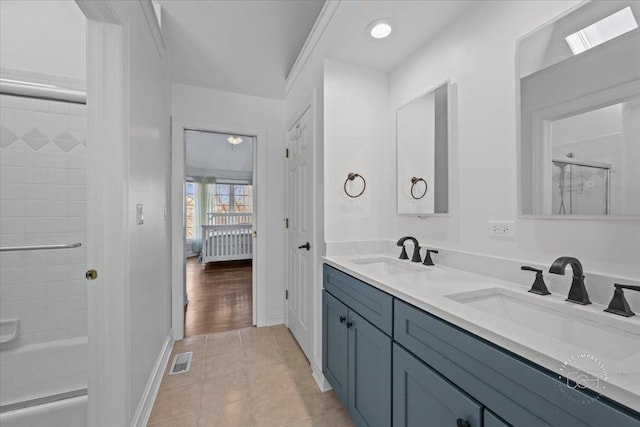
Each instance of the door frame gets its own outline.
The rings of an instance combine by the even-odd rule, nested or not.
[[[185,211],[186,147],[184,137],[185,130],[192,130],[217,133],[246,135],[254,138],[253,158],[254,166],[253,176],[254,208],[254,220],[253,228],[256,233],[256,240],[253,246],[252,285],[253,301],[253,325],[261,326],[267,324],[267,281],[265,256],[266,252],[266,240],[262,238],[266,229],[266,204],[260,184],[266,183],[266,170],[267,153],[266,149],[267,133],[266,129],[255,129],[232,125],[197,122],[187,119],[172,117],[171,170],[171,224],[172,246],[172,303],[171,301],[173,339],[177,341],[184,338],[184,311],[186,288],[186,236]]]
[[[102,2],[87,0],[75,0],[87,20],[87,53],[86,88],[88,96],[87,113],[88,164],[87,229],[87,265],[98,271],[98,278],[87,284],[88,379],[88,425],[92,427],[130,424],[132,411],[131,405],[130,318],[130,257],[128,219],[129,145],[129,101],[130,97],[128,68],[129,42],[128,31],[116,15],[109,0]]]

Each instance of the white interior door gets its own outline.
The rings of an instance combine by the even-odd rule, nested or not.
[[[313,126],[311,112],[308,108],[296,123],[289,130],[288,136],[289,156],[287,165],[288,173],[288,214],[289,224],[287,236],[287,283],[288,287],[287,312],[288,325],[303,351],[310,360],[312,345],[312,300],[313,266],[315,247],[312,237],[313,201],[313,148],[312,144]]]

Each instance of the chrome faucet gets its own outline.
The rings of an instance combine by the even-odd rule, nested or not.
[[[406,236],[399,239],[397,243],[398,247],[402,246],[402,251],[399,258],[402,259],[408,259],[408,258],[404,244],[406,240],[411,240],[414,245],[414,249],[411,260],[413,262],[421,262],[422,260],[420,253],[420,247],[418,242],[416,238],[410,236]]]
[[[554,261],[549,270],[550,273],[564,275],[566,266],[571,265],[573,272],[573,278],[569,294],[566,300],[567,301],[579,304],[586,305],[591,304],[584,282],[583,267],[579,260],[573,257],[565,257],[560,257]]]

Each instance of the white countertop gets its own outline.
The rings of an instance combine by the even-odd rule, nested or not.
[[[593,390],[640,413],[640,351],[623,359],[610,355],[597,355],[589,343],[590,336],[576,337],[581,331],[568,329],[562,333],[574,334],[572,342],[586,342],[585,346],[577,346],[535,331],[537,326],[525,327],[471,307],[446,296],[469,291],[481,291],[494,288],[504,289],[508,292],[524,295],[528,300],[561,305],[562,310],[605,329],[613,326],[624,331],[625,343],[629,344],[629,340],[637,341],[638,346],[633,342],[632,348],[640,348],[640,315],[628,318],[603,312],[605,306],[594,304],[584,306],[567,302],[564,295],[539,296],[528,292],[528,287],[486,276],[471,273],[443,266],[424,266],[414,263],[425,270],[392,275],[377,273],[366,265],[356,264],[358,260],[381,258],[397,261],[397,254],[368,254],[366,255],[330,256],[322,257],[326,263],[375,287],[537,364],[566,377],[569,371],[581,371],[598,380]],[[605,346],[615,346],[617,342],[610,342]],[[562,324],[557,324],[558,329],[564,328]]]

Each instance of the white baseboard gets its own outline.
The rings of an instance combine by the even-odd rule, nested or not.
[[[312,375],[318,386],[322,392],[326,392],[332,389],[332,387],[331,386],[322,373],[315,370],[312,370]]]
[[[283,313],[275,313],[277,314],[272,314],[266,317],[263,324],[259,324],[258,326],[272,326],[282,324],[284,323]]]
[[[165,340],[143,393],[133,418],[131,425],[133,427],[146,427],[161,383],[162,378],[170,356],[174,343],[172,330],[170,330]]]

